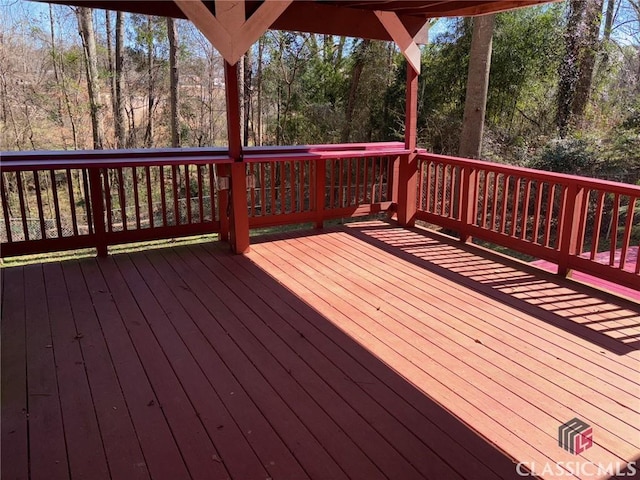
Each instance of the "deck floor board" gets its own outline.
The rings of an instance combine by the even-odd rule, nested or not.
[[[315,232],[290,232],[257,239],[246,256],[234,256],[221,244],[198,244],[57,263],[2,269],[2,478],[230,479],[514,479],[531,467],[535,473],[550,464],[543,478],[594,478],[566,466],[579,462],[621,465],[640,460],[640,306],[417,228],[405,230],[384,222],[360,222]],[[558,426],[576,416],[593,426],[593,446],[576,456],[558,447]]]

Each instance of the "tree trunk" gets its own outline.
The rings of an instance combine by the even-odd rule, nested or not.
[[[116,15],[115,36],[115,87],[114,120],[115,126],[116,148],[126,148],[126,143],[125,126],[126,122],[124,100],[124,77],[123,73],[124,53],[124,12],[118,11]]]
[[[94,149],[102,149],[104,141],[103,124],[103,115],[100,94],[96,47],[95,36],[93,21],[92,9],[85,7],[77,7],[76,12],[78,21],[79,31],[82,41],[84,50],[88,91],[91,114],[91,118],[93,135],[93,145]]]
[[[480,158],[484,125],[491,61],[493,32],[495,21],[495,14],[476,17],[473,20],[473,30],[469,62],[465,105],[459,149],[459,156],[470,158]]]
[[[264,42],[263,37],[260,37],[258,45],[257,74],[256,78],[257,100],[257,106],[256,125],[254,129],[254,143],[259,146],[261,146],[263,142],[262,123],[262,67],[264,48]]]
[[[52,4],[49,4],[50,35],[51,45],[51,52],[54,75],[57,89],[61,89],[61,85],[58,64],[58,54],[56,48],[54,21],[53,9]],[[62,102],[59,91],[56,94],[58,119],[56,119],[59,126],[64,127],[62,108]],[[64,129],[62,129],[62,135],[65,146],[66,142],[64,138]]]
[[[105,9],[105,27],[106,33],[107,55],[109,78],[109,86],[111,98],[111,104],[114,121],[114,143],[117,143],[115,132],[115,121],[117,108],[116,93],[115,66],[115,62],[113,44],[113,31],[111,19],[111,11]]]
[[[178,43],[175,19],[167,17],[167,26],[169,46],[170,82],[170,119],[171,139],[172,147],[176,148],[180,147],[179,116],[179,94],[178,85],[179,81],[178,60]]]
[[[569,13],[565,36],[566,52],[560,67],[559,75],[560,79],[558,89],[558,106],[556,120],[560,135],[565,136],[571,123],[582,120],[589,97],[598,44],[598,38],[603,0],[570,0],[569,5]]]
[[[350,80],[349,92],[347,100],[345,115],[345,121],[341,137],[341,142],[345,143],[349,142],[352,126],[353,114],[355,110],[357,91],[361,75],[364,68],[366,55],[367,50],[370,44],[370,40],[362,40],[355,53],[355,60]]]
[[[151,16],[147,16],[147,68],[147,84],[148,90],[147,97],[147,124],[145,134],[145,146],[149,148],[153,147],[154,126],[153,117],[155,102],[154,65],[154,48],[152,34],[152,20]]]
[[[608,42],[611,36],[613,24],[613,19],[615,11],[615,0],[607,0],[607,7],[605,17],[605,23],[603,36],[604,40]]]
[[[582,52],[579,58],[580,63],[579,68],[578,81],[572,107],[572,114],[578,122],[583,119],[590,95],[596,58],[599,48],[599,34],[602,18],[601,14],[603,5],[603,0],[587,0],[585,13],[583,34],[584,36]]]
[[[251,110],[251,88],[252,78],[251,55],[251,48],[244,54],[243,67],[243,110],[243,145],[248,147],[249,137],[249,130]]]

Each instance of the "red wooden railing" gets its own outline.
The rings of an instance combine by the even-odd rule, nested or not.
[[[2,155],[1,198],[3,223],[0,233],[3,257],[17,255],[92,247],[97,248],[100,254],[105,254],[108,245],[190,235],[219,232],[223,226],[219,213],[226,200],[226,193],[218,191],[216,183],[219,168],[232,160],[224,155],[174,155],[151,152],[129,157],[120,154],[110,155],[106,152],[81,152],[49,153],[35,153]]]
[[[381,149],[311,151],[292,153],[266,153],[258,152],[245,155],[249,185],[248,201],[250,226],[272,226],[292,223],[313,222],[319,225],[325,220],[365,215],[385,211],[391,206],[391,193],[390,183],[394,163],[399,156],[408,153],[399,146]]]
[[[224,149],[183,149],[177,150],[95,151],[71,152],[15,152],[3,154],[1,191],[2,217],[0,232],[2,257],[90,247],[95,247],[103,256],[108,245],[218,232],[225,238],[229,227],[229,165],[232,161]],[[320,225],[326,219],[361,215],[386,210],[392,201],[389,183],[393,163],[400,155],[406,154],[401,143],[388,143],[247,148],[243,153],[248,181],[247,195],[249,226],[254,227],[310,222]]]
[[[452,157],[421,153],[418,157],[418,185],[416,218],[460,232],[461,238],[476,237],[536,257],[557,263],[560,275],[573,269],[640,290],[640,260],[628,261],[630,251],[638,249],[640,241],[640,187],[619,183]]]
[[[388,211],[397,192],[393,191],[394,176],[414,163],[406,161],[414,156],[400,143],[392,143],[245,148],[240,169],[228,167],[233,162],[224,149],[185,149],[181,150],[3,153],[1,186],[2,219],[0,230],[3,256],[92,247],[105,254],[107,245],[215,232],[226,238],[229,227],[229,176],[231,169],[247,177],[246,213],[233,213],[246,216],[250,228],[308,222],[320,226],[325,220]],[[629,262],[640,241],[640,187],[611,182],[419,152],[417,156],[418,177],[416,218],[460,232],[462,239],[474,237],[556,263],[561,275],[573,269],[639,289],[640,261]],[[244,202],[244,193],[233,197]],[[399,197],[398,207],[408,203]]]

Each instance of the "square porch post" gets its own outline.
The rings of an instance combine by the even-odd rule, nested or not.
[[[229,223],[229,238],[232,250],[236,253],[240,254],[248,252],[250,247],[247,193],[246,166],[242,154],[242,146],[240,126],[240,105],[237,70],[237,64],[232,65],[226,61],[224,62],[228,141],[229,155],[234,161],[230,166],[229,201],[231,205]],[[227,212],[220,212],[221,218]]]
[[[397,210],[397,214],[398,222],[403,226],[412,226],[415,224],[417,193],[418,163],[416,150],[417,142],[417,107],[418,73],[408,61],[407,66],[406,95],[405,126],[405,148],[411,152],[409,154],[401,156],[399,160]]]

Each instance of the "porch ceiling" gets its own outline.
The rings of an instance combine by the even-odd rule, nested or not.
[[[375,17],[374,11],[392,12],[398,15],[410,35],[414,37],[420,32],[427,18],[480,15],[550,2],[546,0],[488,1],[468,1],[452,0],[444,1],[422,0],[399,1],[379,0],[294,0],[272,25],[270,29],[350,36],[378,40],[393,40],[385,28]],[[53,3],[88,7],[186,19],[185,15],[174,1],[130,1],[124,2],[116,0],[54,0],[48,3]],[[265,2],[253,0],[244,0],[247,19]],[[203,1],[211,11],[215,12],[214,1]]]

